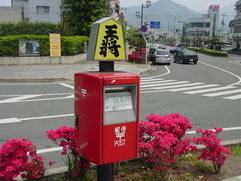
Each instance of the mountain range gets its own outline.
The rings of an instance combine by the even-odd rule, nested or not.
[[[170,0],[159,0],[159,1],[152,3],[150,7],[148,8],[143,8],[143,25],[145,21],[147,24],[151,21],[160,21],[161,26],[161,30],[164,30],[171,29],[174,27],[177,29],[181,29],[183,25],[184,24],[177,22],[180,21],[185,21],[191,18],[200,18],[203,14],[207,14],[208,10],[208,6],[206,11],[198,12],[190,9],[182,5],[176,3]],[[139,28],[141,25],[141,18],[137,18],[136,13],[138,11],[139,11],[141,15],[141,6],[130,6],[126,11],[125,20],[130,24],[134,25],[134,26]],[[235,15],[234,4],[230,4],[230,5],[223,7],[220,8],[220,23],[223,18],[224,18],[224,22],[227,29],[230,20],[233,20]],[[209,5],[212,5],[211,1]]]

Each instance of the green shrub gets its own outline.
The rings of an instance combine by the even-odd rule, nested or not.
[[[18,55],[18,41],[16,41],[15,37],[0,37],[0,56],[14,56]]]
[[[18,56],[18,46],[19,40],[39,40],[40,42],[40,55],[43,56],[48,56],[50,55],[50,51],[49,36],[43,35],[20,35],[16,36],[12,36],[0,37],[0,56]],[[73,55],[84,52],[84,42],[88,42],[89,38],[85,36],[74,36],[64,37],[65,36],[61,37],[61,52],[63,56],[68,55]]]
[[[212,56],[226,56],[229,54],[226,52],[220,51],[209,49],[202,48],[190,47],[186,47],[190,50],[191,50],[205,54]]]
[[[17,23],[0,23],[0,36],[6,36],[25,35],[27,34],[32,35],[48,35],[51,33],[60,33],[61,31],[61,25],[60,23],[58,24],[43,22],[39,23],[34,23],[26,21],[21,21]]]
[[[61,37],[61,45],[62,55],[72,55],[84,52],[84,43],[88,41],[89,39],[88,37],[82,36],[73,36],[71,37]]]

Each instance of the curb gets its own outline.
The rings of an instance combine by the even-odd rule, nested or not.
[[[31,79],[0,79],[0,82],[54,82],[67,81],[71,81],[70,79],[62,78],[35,78]]]

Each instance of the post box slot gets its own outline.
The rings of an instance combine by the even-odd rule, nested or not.
[[[105,88],[104,94],[105,92],[104,98],[105,96],[104,103],[104,118],[103,125],[107,125],[130,122],[135,122],[136,120],[135,112],[136,108],[136,101],[135,97],[136,93],[136,85],[129,85],[127,86],[107,86],[103,87]]]

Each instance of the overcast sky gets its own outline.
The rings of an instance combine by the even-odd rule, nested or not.
[[[232,3],[236,3],[238,1],[236,0],[170,0],[172,1],[179,4],[183,5],[193,10],[198,11],[207,10],[209,6],[210,5],[214,4],[215,5],[221,5],[221,7],[228,5]],[[139,7],[142,3],[145,4],[146,0],[120,0],[121,6],[122,7],[127,7],[135,5],[139,5]],[[0,6],[10,6],[10,4],[11,0],[0,0]],[[152,3],[157,1],[159,0],[151,0],[152,2]]]
[[[223,7],[232,3],[236,4],[237,0],[170,0],[172,1],[179,4],[183,5],[193,10],[198,11],[207,10],[210,4],[211,5],[221,5],[219,6]],[[121,7],[127,7],[131,6],[138,5],[140,6],[143,2],[144,6],[146,4],[146,0],[120,0],[120,3]],[[151,0],[152,3],[155,2],[159,1],[157,0]]]

